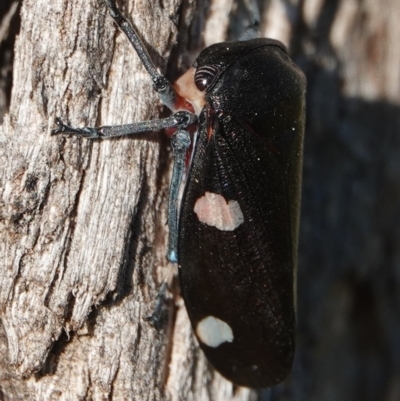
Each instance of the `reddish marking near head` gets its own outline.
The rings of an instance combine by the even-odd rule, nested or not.
[[[174,83],[174,87],[179,96],[189,103],[192,109],[198,116],[205,104],[205,93],[199,90],[195,84],[194,79],[195,69],[193,66]],[[191,109],[185,108],[186,111]]]

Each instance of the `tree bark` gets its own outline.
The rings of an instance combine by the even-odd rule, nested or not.
[[[292,374],[284,384],[258,393],[233,386],[209,367],[193,336],[175,277],[170,288],[162,322],[157,330],[142,319],[152,313],[159,286],[168,273],[166,258],[166,205],[170,164],[168,141],[162,133],[100,142],[74,138],[50,137],[56,115],[68,120],[73,126],[118,124],[151,119],[163,112],[148,77],[124,35],[117,30],[101,0],[24,0],[20,11],[11,13],[12,1],[3,1],[0,7],[0,109],[9,108],[0,127],[0,388],[0,400],[189,400],[396,401],[400,395],[398,336],[400,332],[400,138],[400,49],[398,45],[400,4],[397,0],[260,0],[262,35],[282,40],[308,77],[307,122],[298,283],[298,334],[297,355]],[[243,0],[174,0],[162,1],[130,0],[119,4],[141,32],[158,67],[173,80],[190,65],[203,47],[227,38],[236,39],[246,26],[249,17]],[[21,14],[21,25],[12,60],[12,47]],[[9,89],[11,65],[13,76],[12,94]]]
[[[247,389],[238,390],[211,370],[197,347],[176,285],[172,285],[163,323],[156,330],[143,319],[152,313],[158,289],[168,272],[166,260],[166,203],[170,158],[166,148],[169,143],[159,134],[143,135],[137,139],[120,139],[100,142],[81,139],[48,136],[57,115],[76,126],[118,124],[157,118],[161,109],[150,80],[126,38],[118,31],[102,1],[39,1],[25,0],[21,10],[21,28],[15,47],[11,104],[1,129],[2,195],[1,293],[0,298],[3,337],[7,342],[1,373],[1,388],[4,399],[109,399],[137,400],[220,399],[249,400],[253,394]],[[211,3],[197,4],[193,1],[172,0],[163,4],[144,1],[123,3],[123,12],[132,18],[160,69],[173,76],[204,46],[200,33]],[[181,39],[172,57],[170,52],[179,34]],[[226,25],[220,23],[218,35],[222,37]]]

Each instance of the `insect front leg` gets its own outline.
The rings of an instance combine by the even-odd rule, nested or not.
[[[116,5],[115,0],[105,0],[111,16],[119,27],[125,34],[137,53],[152,80],[154,89],[159,95],[161,101],[165,105],[172,111],[176,111],[177,95],[174,88],[167,78],[159,73],[150,57],[148,52],[140,37],[140,36],[136,30],[122,14]]]
[[[137,134],[171,128],[178,128],[172,139],[172,146],[174,154],[174,164],[169,196],[168,213],[169,241],[167,258],[171,263],[178,263],[178,220],[179,192],[182,183],[187,150],[190,145],[190,136],[186,128],[197,123],[197,116],[189,111],[179,111],[178,104],[182,103],[182,98],[176,93],[174,88],[167,78],[159,73],[137,31],[119,11],[114,0],[105,0],[111,16],[129,40],[150,76],[154,89],[159,95],[162,102],[173,111],[177,111],[171,116],[166,118],[123,125],[92,127],[80,127],[76,128],[66,124],[60,118],[56,119],[57,128],[52,131],[51,135],[67,134],[79,136],[91,139],[104,139]],[[161,287],[154,312],[149,319],[155,324],[159,323],[167,286],[166,281]]]

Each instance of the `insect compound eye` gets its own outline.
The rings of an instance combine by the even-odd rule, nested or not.
[[[200,91],[204,91],[211,85],[219,71],[219,67],[216,65],[205,65],[197,69],[195,75],[194,79],[196,86]]]

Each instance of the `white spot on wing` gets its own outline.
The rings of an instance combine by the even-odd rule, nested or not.
[[[204,196],[200,197],[196,202],[194,207],[194,211],[197,215],[199,221],[223,231],[232,231],[242,224],[244,221],[244,217],[238,202],[233,200],[227,202],[224,197],[218,194],[207,192],[205,192]]]
[[[225,322],[217,318],[212,316],[208,316],[199,322],[196,328],[196,333],[200,341],[208,346],[213,347],[217,347],[221,344],[225,342],[232,342],[234,338],[232,330],[230,326]]]

